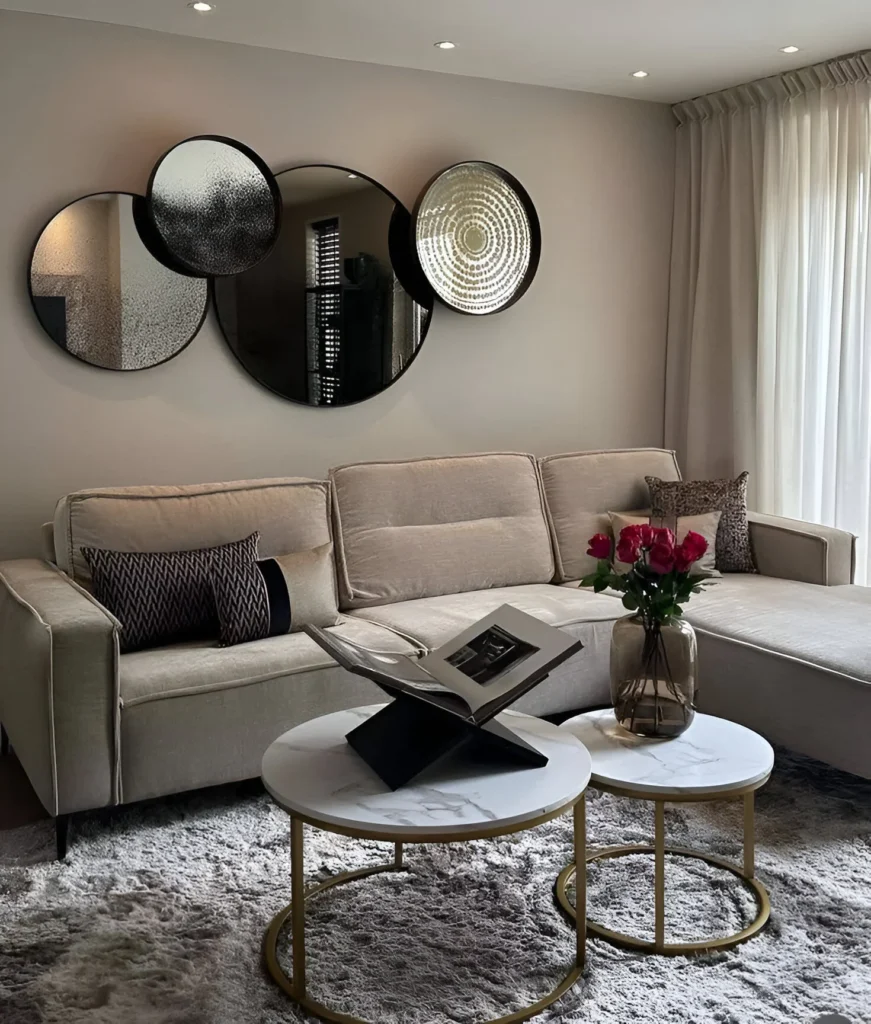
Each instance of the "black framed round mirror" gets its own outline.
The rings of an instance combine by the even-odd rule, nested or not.
[[[261,264],[245,273],[212,281],[218,320],[229,346],[248,373],[270,390],[290,400],[313,406],[342,406],[369,399],[394,383],[411,364],[425,339],[432,313],[433,293],[415,265],[410,234],[410,213],[383,186],[357,171],[329,165],[305,165],[275,175],[282,201],[281,230],[275,248]]]
[[[251,149],[238,141],[221,136],[204,135],[191,138],[179,143],[160,158],[151,174],[146,195],[147,217],[141,225],[142,236],[156,257],[174,270],[198,276],[220,276],[240,273],[256,265],[268,255],[275,243],[279,232],[281,203],[274,177],[265,162]]]
[[[154,258],[136,229],[143,197],[121,192],[107,192],[83,197],[62,208],[41,231],[30,258],[28,283],[32,304],[43,329],[60,348],[82,361],[107,369],[127,371],[149,368],[173,358],[187,346],[201,328],[208,306],[208,285],[206,280],[179,275]]]

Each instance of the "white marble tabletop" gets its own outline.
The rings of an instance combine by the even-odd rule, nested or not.
[[[547,766],[538,768],[488,767],[468,764],[460,756],[426,770],[408,785],[392,792],[347,743],[345,734],[384,705],[372,705],[322,716],[297,726],[278,738],[267,750],[262,761],[262,778],[267,789],[281,807],[321,824],[389,837],[398,841],[413,841],[421,835],[463,837],[502,827],[509,831],[572,802],[584,791],[590,779],[591,763],[587,749],[569,732],[534,717],[507,711],[497,718],[549,758]]]
[[[765,739],[743,726],[718,718],[697,713],[690,727],[681,735],[672,739],[650,739],[635,736],[618,725],[612,708],[579,715],[563,723],[560,727],[580,739],[592,756],[592,782],[659,796],[727,793],[765,782],[770,774],[774,763],[774,752]]]

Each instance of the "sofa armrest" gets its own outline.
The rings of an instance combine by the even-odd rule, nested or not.
[[[120,799],[119,758],[119,623],[90,595],[51,564],[33,559],[0,562],[0,717],[16,753],[46,809],[54,815],[117,803]]]
[[[850,533],[839,529],[751,511],[748,515],[752,547],[759,572],[764,575],[826,586],[834,586],[852,583],[855,569],[855,537]]]

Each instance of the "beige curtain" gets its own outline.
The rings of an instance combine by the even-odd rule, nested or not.
[[[667,373],[666,440],[678,450],[688,476],[721,476],[751,470],[751,499],[758,509],[843,527],[865,538],[871,535],[871,149],[871,54],[860,54],[684,103],[674,108],[679,123]],[[859,579],[871,578],[871,545],[861,545]]]

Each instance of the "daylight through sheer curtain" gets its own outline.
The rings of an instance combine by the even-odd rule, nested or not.
[[[750,468],[753,481],[753,505],[760,510],[842,527],[860,535],[857,582],[871,583],[871,302],[871,55],[866,53],[678,105],[678,162],[669,336],[667,439],[679,449],[690,475],[729,474]]]

